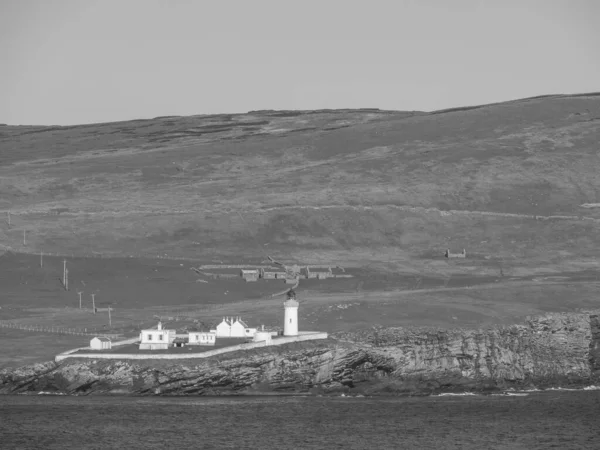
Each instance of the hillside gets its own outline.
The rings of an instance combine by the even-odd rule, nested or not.
[[[173,117],[69,127],[0,126],[0,210],[11,213],[11,227],[3,220],[0,226],[0,244],[15,251],[94,255],[158,255],[213,260],[265,257],[261,248],[288,261],[310,262],[335,261],[348,265],[385,264],[387,269],[434,273],[471,272],[497,274],[501,263],[516,276],[527,272],[523,267],[571,271],[595,265],[595,250],[600,242],[598,209],[581,207],[585,204],[600,203],[598,141],[600,134],[600,95],[591,94],[575,96],[552,96],[430,113],[369,110],[259,111],[236,115]],[[441,255],[446,248],[466,249],[472,257],[469,267],[448,264]],[[23,229],[28,232],[23,246]]]
[[[259,264],[268,254],[287,263],[341,265],[354,278],[302,281],[298,290],[301,328],[336,333],[369,328],[422,326],[479,328],[522,322],[529,315],[599,308],[600,296],[597,250],[600,243],[600,94],[550,96],[428,113],[374,110],[256,111],[245,114],[161,118],[68,127],[0,126],[0,254],[0,321],[0,336],[7,345],[0,355],[0,367],[50,360],[56,353],[89,343],[89,333],[108,332],[134,337],[140,328],[155,325],[157,317],[181,317],[178,327],[201,322],[205,327],[227,315],[241,315],[253,325],[281,326],[281,299],[270,297],[285,288],[278,280],[245,283],[241,278],[218,279],[204,278],[192,269],[202,264]],[[113,306],[112,325],[105,314],[91,314],[93,292],[97,307]],[[67,254],[71,290],[61,288],[63,258]],[[445,249],[468,251],[466,259],[444,259]],[[78,291],[83,293],[83,309],[79,309]]]

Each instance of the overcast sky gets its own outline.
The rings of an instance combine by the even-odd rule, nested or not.
[[[0,124],[76,124],[178,115],[241,112],[258,109],[377,108],[403,110],[429,110],[507,100],[543,94],[600,91],[600,0],[386,0],[234,0],[0,0]]]

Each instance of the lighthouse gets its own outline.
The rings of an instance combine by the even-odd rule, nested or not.
[[[295,299],[295,292],[291,290],[288,294],[288,299],[284,303],[285,314],[284,315],[284,336],[298,336],[298,309],[299,303]]]

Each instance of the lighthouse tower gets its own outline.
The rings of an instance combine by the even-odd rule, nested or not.
[[[295,299],[295,294],[292,290],[288,295],[288,299],[284,303],[285,314],[284,315],[284,336],[298,336],[298,311],[299,303]]]

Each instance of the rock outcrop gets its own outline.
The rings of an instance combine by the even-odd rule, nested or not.
[[[552,313],[538,317],[528,318],[525,324],[482,330],[455,330],[379,328],[338,335],[327,340],[269,347],[227,354],[201,360],[184,360],[175,364],[171,361],[84,360],[68,359],[59,364],[49,363],[0,372],[0,393],[51,392],[73,394],[132,394],[205,395],[287,393],[323,393],[347,391],[365,394],[426,394],[451,391],[485,391],[510,388],[586,386],[600,383],[600,314],[592,311],[575,313]]]

